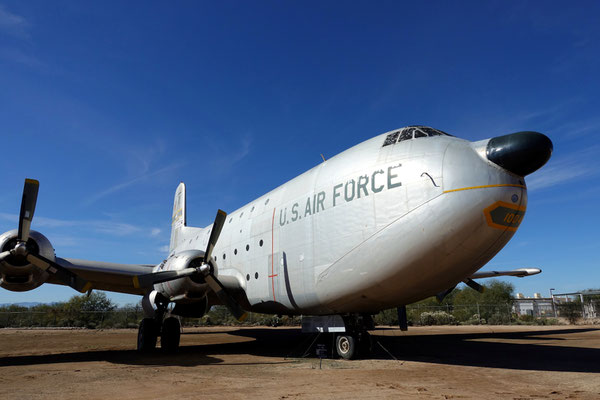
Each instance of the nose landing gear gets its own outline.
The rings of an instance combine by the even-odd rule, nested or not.
[[[371,355],[372,347],[371,335],[366,331],[349,334],[348,333],[340,334],[336,336],[335,344],[336,352],[341,358],[349,360],[357,358],[367,358]]]
[[[353,314],[351,315],[342,316],[344,323],[346,332],[337,334],[335,341],[335,348],[338,355],[342,358],[348,360],[358,358],[367,358],[371,355],[372,349],[372,341],[368,329],[374,329],[374,323],[372,317],[367,314]]]

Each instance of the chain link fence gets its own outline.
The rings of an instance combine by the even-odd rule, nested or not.
[[[47,312],[37,311],[0,311],[0,328],[30,328],[59,327],[72,328],[76,327],[93,329],[124,328],[137,328],[140,320],[143,318],[143,310],[137,310],[97,311],[75,311],[65,314],[51,310]]]
[[[492,304],[463,304],[431,305],[415,304],[407,306],[407,314],[409,325],[416,326],[439,325],[480,325],[484,324],[495,325],[529,324],[550,325],[566,322],[575,323],[582,320],[588,323],[596,322],[596,310],[600,309],[599,300],[593,302],[557,304],[554,309],[523,313],[514,303]],[[132,307],[128,309],[120,309],[108,311],[85,311],[48,308],[44,311],[30,310],[9,311],[0,309],[0,328],[40,328],[53,327],[101,329],[137,328],[144,315],[141,307]],[[181,318],[183,326],[235,325],[297,326],[301,324],[301,316],[282,316],[251,313],[243,324],[238,323],[223,306],[215,306],[208,314],[201,318]],[[397,309],[389,309],[375,315],[374,320],[377,325],[398,325]]]

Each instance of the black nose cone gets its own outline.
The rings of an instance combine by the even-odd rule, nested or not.
[[[536,132],[525,131],[497,137],[490,139],[487,145],[486,154],[489,160],[513,173],[522,176],[528,175],[543,166],[549,159],[553,150],[553,145],[551,140],[546,136],[540,133]]]

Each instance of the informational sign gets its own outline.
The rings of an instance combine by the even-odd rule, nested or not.
[[[316,347],[316,353],[317,357],[322,358],[327,358],[327,349],[325,344],[317,344]]]

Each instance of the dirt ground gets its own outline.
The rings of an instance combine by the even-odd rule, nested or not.
[[[315,337],[301,334],[298,328],[241,327],[184,328],[179,354],[138,354],[135,350],[136,330],[0,330],[0,399],[215,399],[340,399],[424,398],[439,399],[474,398],[523,399],[600,399],[600,327],[584,326],[525,327],[521,326],[471,326],[466,327],[420,327],[404,332],[392,328],[373,330],[374,353],[370,359],[355,361],[323,359],[321,366],[313,348],[308,356],[301,357]]]

